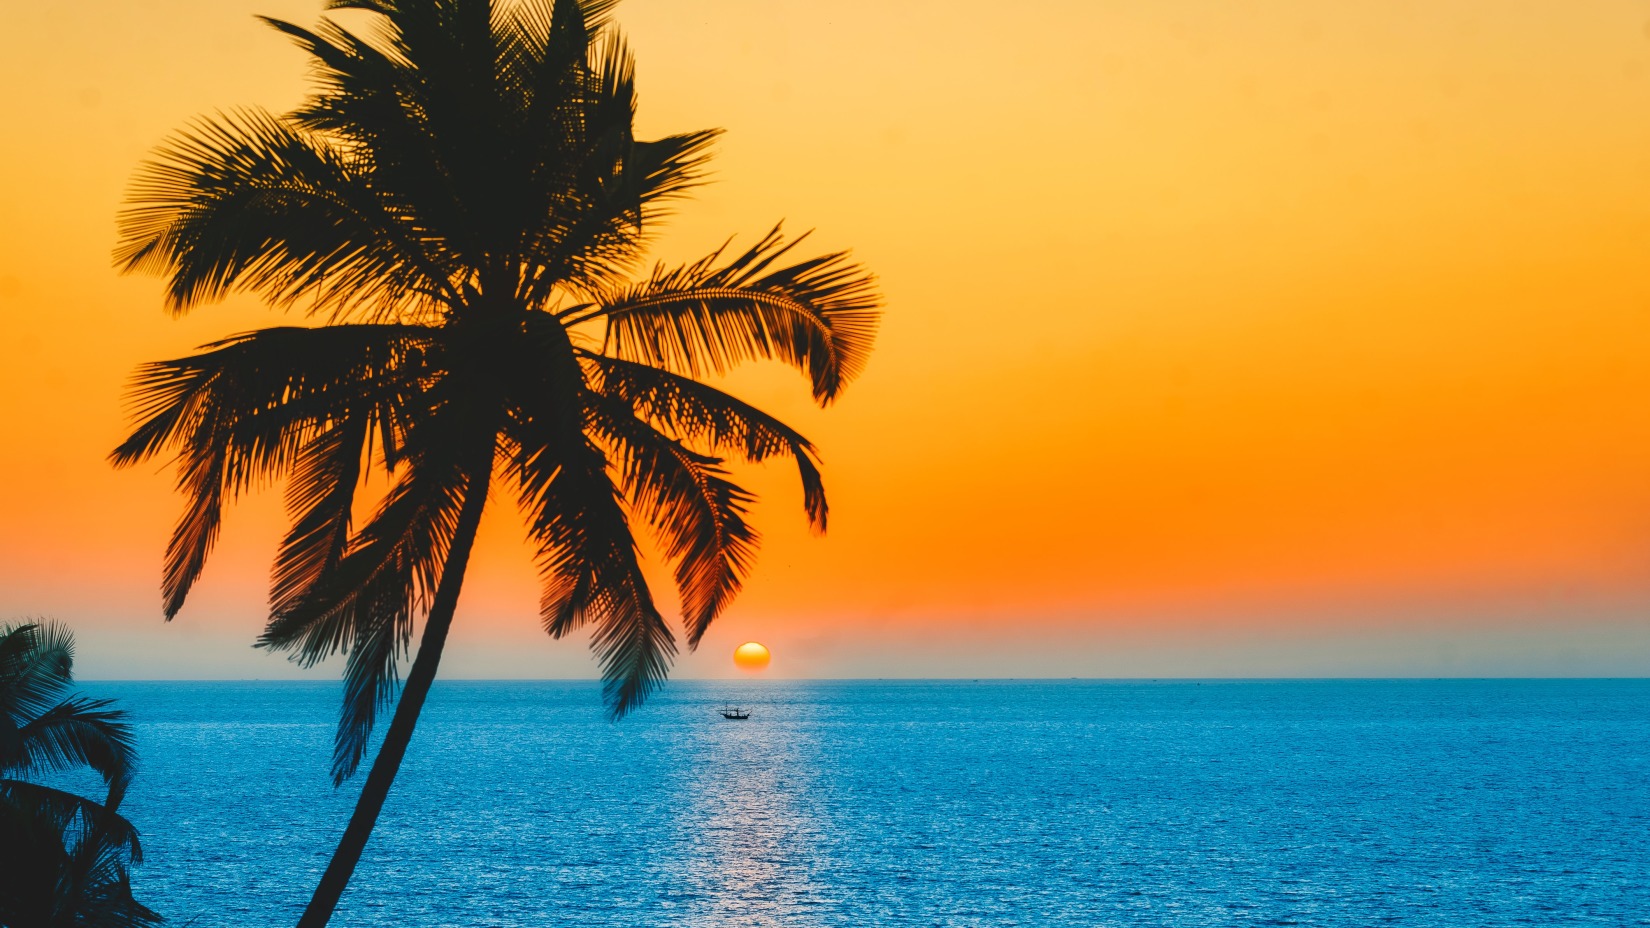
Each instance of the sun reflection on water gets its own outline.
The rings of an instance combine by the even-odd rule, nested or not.
[[[707,707],[705,723],[691,734],[692,773],[684,780],[684,844],[691,848],[673,877],[680,890],[686,924],[711,928],[803,928],[821,923],[817,913],[825,901],[814,875],[820,862],[822,829],[807,808],[808,787],[815,774],[807,758],[810,737],[794,714],[796,707],[770,702],[754,705],[750,720],[728,722]]]

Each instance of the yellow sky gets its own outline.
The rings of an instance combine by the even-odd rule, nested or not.
[[[756,637],[774,647],[774,674],[1650,673],[1650,108],[1650,6],[1636,2],[1185,0],[989,3],[628,0],[617,12],[638,53],[643,135],[724,126],[715,178],[660,237],[660,258],[694,258],[732,233],[756,235],[781,217],[825,248],[848,247],[878,272],[890,307],[871,368],[829,412],[812,410],[800,378],[764,368],[734,378],[738,391],[791,419],[825,449],[833,532],[809,537],[789,475],[757,472],[767,544],[746,594],[681,671],[722,674],[733,644]],[[252,652],[279,515],[276,492],[242,506],[185,616],[162,627],[156,592],[162,547],[178,506],[167,472],[112,472],[102,458],[121,433],[120,388],[134,365],[279,318],[242,299],[173,322],[162,312],[158,280],[117,277],[109,267],[114,217],[130,172],[151,146],[195,115],[252,103],[283,109],[302,93],[302,57],[251,14],[314,22],[319,2],[89,2],[0,6],[0,320],[0,489],[0,617],[51,613],[80,627],[86,675],[277,676],[281,660]],[[448,668],[459,675],[592,675],[582,647],[545,641],[534,620],[533,573],[510,512],[501,506],[485,527]]]

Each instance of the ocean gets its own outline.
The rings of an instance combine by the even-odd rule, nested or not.
[[[1389,680],[1375,681],[910,681],[673,683],[620,724],[605,722],[595,684],[560,682],[443,682],[436,685],[395,788],[333,925],[822,928],[826,926],[1375,926],[1650,925],[1650,680]],[[116,697],[135,719],[143,767],[124,807],[143,835],[147,861],[133,872],[135,894],[177,926],[275,926],[295,922],[351,809],[361,776],[334,791],[328,773],[338,683],[102,683],[83,684],[85,694]],[[726,721],[715,711],[726,702],[750,708],[749,721]]]

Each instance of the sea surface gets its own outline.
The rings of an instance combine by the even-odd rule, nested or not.
[[[1373,926],[1650,925],[1650,681],[1446,681],[675,682],[623,723],[605,722],[594,684],[547,682],[438,682],[384,813],[334,926],[741,926]],[[179,926],[273,926],[294,924],[350,811],[360,778],[334,791],[327,772],[339,686],[332,683],[88,683],[85,693],[117,697],[135,718],[143,768],[125,808],[143,834],[148,861],[134,872],[135,893]],[[749,721],[724,721],[715,710],[726,702],[750,708]]]

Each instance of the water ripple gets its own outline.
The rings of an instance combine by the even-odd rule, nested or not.
[[[1650,925],[1650,681],[1302,681],[1222,683],[673,683],[661,697],[618,726],[603,722],[594,685],[559,683],[438,684],[395,790],[334,925],[808,928],[847,926],[1370,926]],[[136,717],[144,768],[126,809],[144,833],[149,862],[135,873],[137,894],[176,922],[235,928],[294,922],[349,812],[354,790],[333,791],[326,781],[336,686],[302,684],[101,684],[85,689],[121,699]],[[728,700],[753,708],[749,722],[725,722],[713,709]]]

